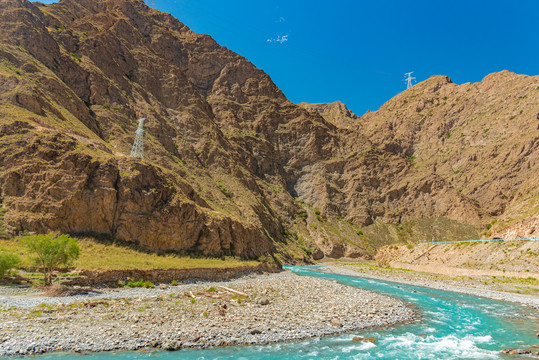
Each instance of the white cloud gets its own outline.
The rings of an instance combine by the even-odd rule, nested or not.
[[[285,18],[281,16],[278,20],[274,21],[277,23],[281,23],[286,21]]]
[[[288,41],[288,34],[286,35],[278,36],[275,38],[268,39],[265,41],[272,43],[276,43],[283,44],[283,43]]]

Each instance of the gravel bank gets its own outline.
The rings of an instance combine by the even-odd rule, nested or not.
[[[105,290],[100,294],[62,298],[45,298],[35,293],[29,295],[4,294],[0,301],[7,310],[3,310],[0,322],[0,356],[23,354],[35,354],[54,351],[83,352],[129,350],[159,348],[171,350],[186,347],[202,347],[247,344],[261,344],[322,336],[365,328],[385,326],[397,323],[414,321],[417,315],[400,300],[326,280],[298,276],[287,271],[282,273],[247,277],[227,282],[190,284],[170,287],[166,289],[135,289]],[[245,297],[218,287],[225,286],[249,295]]]
[[[378,274],[370,272],[359,271],[355,270],[353,265],[347,266],[326,266],[325,271],[338,274],[365,277],[374,279],[432,288],[447,291],[455,292],[498,300],[513,302],[528,306],[533,308],[539,310],[539,296],[520,294],[492,290],[485,288],[470,288],[466,282],[454,279],[450,280],[436,279],[423,279],[421,275],[415,272],[384,274]]]

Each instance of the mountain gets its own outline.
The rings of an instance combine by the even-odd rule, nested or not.
[[[103,235],[153,250],[217,256],[228,255],[251,257],[273,255],[285,260],[348,256],[353,257],[372,255],[378,246],[400,240],[475,236],[517,198],[529,204],[538,182],[532,176],[518,175],[518,193],[506,192],[512,182],[509,169],[504,168],[504,186],[492,168],[484,173],[504,188],[499,197],[495,186],[482,185],[489,180],[466,180],[465,173],[446,172],[457,163],[444,162],[432,149],[419,150],[421,146],[463,146],[447,114],[478,115],[513,98],[524,110],[511,119],[516,128],[504,134],[513,143],[527,146],[522,152],[536,155],[537,141],[531,143],[534,132],[520,119],[537,110],[537,90],[526,88],[538,78],[522,77],[506,86],[504,75],[483,89],[490,92],[478,98],[478,85],[453,85],[446,78],[434,77],[400,94],[377,111],[359,118],[342,104],[292,104],[264,72],[239,55],[217,44],[210,36],[197,34],[170,15],[150,8],[141,0],[65,0],[49,5],[21,0],[0,1],[0,129],[0,190],[2,234],[54,231]],[[144,138],[145,160],[129,157],[139,117],[146,117]],[[474,145],[482,136],[494,144],[494,127],[469,139]],[[487,156],[486,148],[477,147],[476,158]],[[538,162],[529,163],[531,175]],[[519,202],[509,208],[518,211]],[[519,158],[536,159],[527,154]],[[486,200],[492,191],[493,201]]]
[[[376,112],[370,112],[361,118],[363,133],[377,146],[392,153],[411,158],[419,169],[429,169],[447,181],[462,194],[476,203],[487,216],[492,217],[493,221],[485,233],[509,237],[539,236],[539,76],[517,75],[506,70],[486,76],[481,82],[456,85],[446,76],[434,76],[391,99]]]

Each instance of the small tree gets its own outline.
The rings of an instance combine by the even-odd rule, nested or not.
[[[10,253],[6,252],[0,252],[0,279],[4,278],[5,275],[8,274],[11,269],[17,266],[20,262],[20,258],[15,254]]]
[[[64,235],[47,234],[47,235],[40,234],[27,237],[25,243],[30,252],[35,254],[33,261],[43,269],[45,285],[50,285],[52,282],[52,271],[59,266],[68,266],[79,257],[80,251],[76,238],[72,238],[68,235],[62,234]]]

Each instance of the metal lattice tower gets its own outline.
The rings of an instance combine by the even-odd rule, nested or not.
[[[143,144],[143,132],[144,134],[143,123],[145,119],[146,118],[142,118],[138,120],[139,124],[137,129],[135,133],[136,133],[136,135],[134,143],[131,152],[131,157],[139,158],[143,159],[144,157]]]
[[[414,72],[410,72],[405,74],[405,78],[404,81],[406,81],[407,87],[408,90],[413,85],[412,81],[415,80],[416,80],[416,78],[411,76],[411,74]]]
[[[149,6],[153,8],[155,8],[155,0],[146,0],[146,2],[148,5]]]

